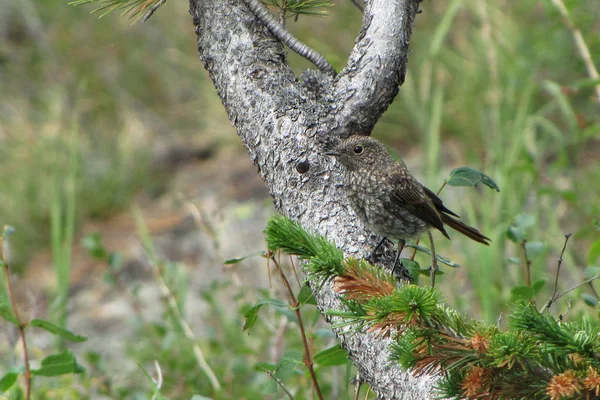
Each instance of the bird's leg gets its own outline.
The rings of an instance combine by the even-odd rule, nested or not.
[[[434,287],[435,285],[435,275],[438,269],[437,259],[436,256],[434,243],[432,235],[430,231],[426,232],[428,233],[432,258],[432,263],[430,271],[431,281],[431,286]]]
[[[378,250],[383,244],[387,239],[386,237],[382,237],[378,243],[373,249],[369,255],[367,256],[366,260],[372,263],[376,262],[375,261],[375,257]]]
[[[405,239],[400,239],[398,243],[398,251],[395,258],[392,269],[393,274],[398,278],[412,282],[412,278],[408,270],[404,266],[400,258],[401,253],[406,243]],[[399,261],[399,266],[398,264]]]

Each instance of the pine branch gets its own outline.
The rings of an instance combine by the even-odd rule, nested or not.
[[[92,13],[100,13],[100,18],[116,10],[122,10],[121,16],[122,15],[126,16],[135,22],[141,19],[143,23],[161,6],[168,0],[74,0],[68,3],[75,6],[90,4],[96,4],[100,6],[92,11]]]
[[[334,279],[334,290],[343,297],[347,310],[329,313],[342,319],[336,326],[350,326],[395,339],[391,349],[391,359],[417,376],[439,374],[443,376],[437,387],[439,395],[445,398],[537,399],[588,398],[600,398],[600,326],[587,321],[576,323],[558,321],[548,314],[542,314],[531,304],[519,303],[514,306],[509,316],[509,329],[501,332],[497,327],[468,319],[442,304],[440,295],[433,288],[408,285],[396,287],[394,278],[388,273],[361,260],[349,259],[342,263],[341,256],[324,238],[305,232],[299,224],[279,216],[270,220],[266,230],[269,247],[286,249],[304,258],[316,279],[325,280]]]

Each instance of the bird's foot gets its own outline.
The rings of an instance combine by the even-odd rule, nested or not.
[[[388,238],[382,237],[378,243],[372,250],[367,257],[363,258],[369,263],[374,264],[376,260],[377,252],[383,244],[387,239]]]
[[[413,279],[409,271],[404,265],[401,260],[398,260],[394,265],[392,271],[393,275],[395,276],[398,281],[405,282],[413,283]]]

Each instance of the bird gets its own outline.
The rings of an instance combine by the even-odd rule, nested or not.
[[[433,239],[429,230],[435,229],[441,232],[446,238],[451,239],[445,228],[450,227],[477,242],[488,245],[491,240],[476,229],[460,221],[458,215],[446,207],[441,199],[432,191],[415,179],[404,164],[396,161],[381,142],[368,136],[354,135],[341,141],[325,154],[336,158],[344,166],[343,185],[349,204],[363,224],[382,238],[372,251],[367,259],[374,260],[376,252],[386,239],[398,239],[398,251],[393,266],[394,272],[407,239],[415,239],[428,232],[434,254]],[[432,267],[438,269],[433,253]],[[434,284],[435,271],[432,271],[432,284]]]

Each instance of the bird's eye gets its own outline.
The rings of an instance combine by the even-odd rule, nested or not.
[[[358,145],[359,146],[355,146],[353,150],[356,154],[360,154],[363,153],[363,149],[364,150],[362,146]]]

